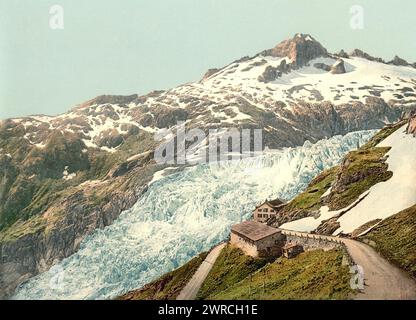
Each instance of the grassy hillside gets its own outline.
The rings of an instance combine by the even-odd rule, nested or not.
[[[338,170],[337,178],[329,195],[326,202],[331,210],[338,210],[347,207],[357,200],[359,196],[376,184],[387,180],[391,178],[393,174],[388,168],[384,156],[391,149],[388,147],[373,147],[369,148],[363,148],[349,153],[344,159],[343,163]]]
[[[348,266],[342,266],[342,253],[337,250],[333,250],[325,252],[321,250],[317,250],[303,253],[293,259],[280,258],[274,262],[266,265],[263,268],[251,273],[241,281],[236,280],[234,281],[227,280],[227,285],[222,287],[221,290],[215,290],[206,298],[214,300],[223,300],[227,299],[236,300],[252,299],[257,300],[305,299],[347,299],[351,297],[353,293],[349,285],[350,278]]]
[[[307,189],[292,200],[289,205],[289,210],[315,210],[321,208],[321,198],[324,193],[330,188],[333,182],[336,178],[336,175],[338,170],[337,166],[321,173],[317,177],[312,180]]]
[[[142,288],[128,293],[118,298],[118,300],[175,300],[181,291],[192,277],[198,268],[205,259],[208,253],[205,252],[194,258],[179,268],[164,275],[155,281],[148,284]]]
[[[362,149],[366,149],[374,147],[384,140],[404,125],[406,124],[407,120],[403,120],[391,125],[385,127],[372,137],[372,139],[366,144],[362,147]]]
[[[347,207],[355,202],[359,197],[373,186],[381,182],[386,181],[392,177],[393,173],[388,170],[386,153],[391,149],[388,147],[376,147],[379,143],[405,124],[401,121],[400,123],[386,127],[378,132],[369,142],[358,149],[359,150],[349,152],[344,158],[343,162],[338,166],[334,167],[323,172],[310,182],[306,190],[289,202],[287,206],[283,209],[284,217],[282,221],[277,221],[279,225],[283,223],[313,215],[323,206],[327,206],[332,210],[339,210]],[[331,188],[330,192],[323,198],[323,195]]]
[[[241,250],[230,245],[227,245],[221,252],[220,254],[197,295],[197,299],[204,299],[216,293],[220,293],[221,292],[230,286],[242,280],[252,273],[264,266],[266,264],[266,260],[262,259],[255,259],[244,254]]]
[[[360,238],[361,240],[371,245],[385,257],[392,262],[415,277],[416,277],[416,205],[413,206],[396,214],[386,219],[379,224],[368,233]]]
[[[129,180],[135,178],[128,175],[134,168],[151,161],[153,157],[145,156],[139,161],[126,161],[133,155],[138,154],[153,148],[154,142],[153,136],[147,133],[140,133],[126,137],[123,143],[114,154],[97,149],[87,148],[83,142],[72,134],[59,132],[52,132],[45,139],[45,146],[41,148],[35,147],[28,142],[22,135],[23,127],[18,126],[11,131],[7,123],[0,123],[0,172],[5,173],[0,176],[0,242],[12,240],[32,231],[31,226],[38,225],[44,213],[51,208],[62,209],[61,204],[75,194],[81,192],[85,198],[84,210],[87,214],[96,211],[109,202],[110,198],[104,199],[96,192],[89,194],[84,192],[84,188],[79,186],[85,183],[98,180],[107,182],[101,189],[107,195],[111,194],[112,190],[116,190],[121,193],[129,189]],[[64,171],[75,174],[72,179],[64,179]],[[43,220],[41,225],[46,226],[50,221]],[[25,233],[20,232],[27,226]]]

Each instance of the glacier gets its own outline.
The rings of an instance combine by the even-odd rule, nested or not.
[[[78,252],[58,263],[49,270],[30,279],[17,289],[12,299],[110,299],[137,288],[182,265],[198,254],[211,248],[228,237],[231,225],[250,218],[253,208],[262,201],[278,197],[288,201],[305,189],[310,181],[323,170],[337,165],[347,152],[368,141],[374,134],[375,130],[366,130],[321,140],[314,144],[307,142],[301,147],[267,151],[260,156],[213,164],[203,164],[185,168],[180,171],[155,180],[132,208],[122,213],[112,225],[96,231],[84,239]]]

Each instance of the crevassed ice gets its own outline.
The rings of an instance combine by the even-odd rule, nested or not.
[[[83,241],[80,250],[46,272],[31,279],[19,288],[15,294],[14,299],[99,299],[112,298],[150,282],[159,276],[180,266],[199,253],[208,249],[228,237],[231,225],[249,218],[255,205],[264,200],[278,197],[288,200],[304,189],[313,177],[323,170],[338,164],[346,153],[369,140],[375,131],[360,131],[319,141],[315,145],[308,142],[301,147],[290,148],[269,152],[259,157],[217,164],[193,166],[163,178],[153,183],[146,192],[131,209],[126,211],[110,226],[102,230],[97,230]]]

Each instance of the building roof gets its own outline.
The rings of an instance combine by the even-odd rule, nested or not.
[[[300,247],[300,245],[296,243],[289,243],[285,245],[285,247],[284,245],[282,249],[285,250],[292,249],[290,248]]]
[[[256,207],[256,209],[265,204],[273,208],[276,208],[281,206],[285,203],[283,201],[277,198],[273,200],[267,200]]]
[[[281,232],[280,230],[266,225],[255,221],[246,221],[239,224],[232,226],[231,231],[239,235],[249,239],[253,241],[257,241],[263,239],[267,237]]]

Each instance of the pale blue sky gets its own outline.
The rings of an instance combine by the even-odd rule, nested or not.
[[[134,0],[0,0],[0,118],[42,113],[53,115],[67,111],[73,106],[101,94],[143,94],[156,89],[167,89],[186,82],[199,80],[208,68],[222,66],[245,55],[252,55],[270,47],[298,32],[310,33],[330,51],[348,50],[359,48],[389,60],[396,54],[412,62],[416,61],[415,20],[416,4],[415,0],[368,0],[364,1],[336,0]],[[56,3],[62,5],[65,11],[65,30],[51,30],[49,26],[49,8]],[[350,28],[350,7],[356,3],[364,7],[364,30],[354,30]]]

